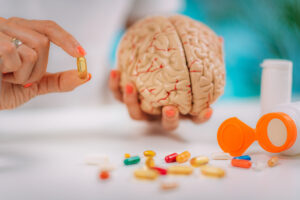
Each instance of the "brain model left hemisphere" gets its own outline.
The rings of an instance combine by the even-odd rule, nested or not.
[[[118,68],[121,73],[121,80],[120,85],[123,89],[126,84],[130,82],[135,84],[138,91],[141,104],[141,109],[148,114],[161,114],[161,110],[163,106],[171,105],[176,106],[181,114],[199,115],[201,111],[207,108],[223,93],[225,81],[225,71],[223,57],[223,42],[222,38],[218,36],[209,28],[201,23],[184,16],[178,15],[179,16],[166,17],[158,16],[145,18],[134,24],[124,35],[120,43],[118,51]]]

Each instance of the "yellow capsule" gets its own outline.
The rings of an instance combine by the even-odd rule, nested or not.
[[[211,166],[205,166],[201,167],[201,173],[206,176],[212,177],[221,178],[225,176],[225,172],[222,168]]]
[[[126,158],[130,158],[132,156],[128,153],[125,153],[124,156]]]
[[[208,163],[209,162],[209,158],[204,156],[197,156],[199,157],[195,157],[190,160],[190,164],[194,167],[199,167]]]
[[[269,167],[273,167],[277,165],[278,163],[278,159],[279,161],[278,157],[274,156],[275,157],[271,157],[268,161],[268,165]]]
[[[154,180],[158,177],[158,175],[157,171],[153,170],[146,169],[148,170],[142,169],[137,169],[139,170],[135,170],[134,175],[135,177],[139,179]]]
[[[155,162],[153,158],[152,157],[148,157],[146,160],[145,165],[149,168],[151,168],[155,166]]]
[[[157,154],[155,152],[151,150],[146,150],[148,151],[144,151],[144,156],[147,157],[153,157]]]
[[[87,66],[85,57],[78,57],[77,60],[77,68],[79,76],[81,79],[85,79],[87,76]]]
[[[188,166],[183,166],[176,165],[168,167],[167,172],[169,173],[167,174],[183,175],[188,175],[192,174],[194,169],[192,167]]]
[[[186,151],[182,152],[181,154],[177,155],[176,160],[178,163],[183,163],[189,160],[190,156],[191,156],[190,152]]]

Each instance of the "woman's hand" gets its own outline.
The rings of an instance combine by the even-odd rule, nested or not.
[[[65,92],[70,91],[89,80],[90,78],[90,74],[84,81],[79,78],[76,70],[67,71],[54,74],[46,73],[47,67],[50,43],[51,42],[59,46],[71,56],[78,57],[85,55],[85,52],[75,38],[54,22],[50,21],[36,20],[29,20],[18,18],[12,18],[8,19],[0,18],[0,70],[2,73],[2,85],[0,95],[0,109],[12,109],[28,101],[35,96],[52,92]],[[13,37],[19,40],[23,43],[18,47],[12,43]]]
[[[138,97],[138,93],[135,87],[132,83],[128,83],[124,89],[123,88],[124,94],[121,93],[120,84],[120,72],[117,70],[112,70],[110,75],[109,86],[115,97],[117,99],[126,104],[129,114],[133,120],[147,120],[151,121],[156,120],[161,120],[162,125],[164,129],[169,131],[177,128],[179,124],[179,118],[186,118],[191,120],[195,123],[199,124],[205,122],[209,120],[213,111],[210,107],[204,110],[198,116],[194,116],[188,115],[186,116],[180,115],[178,108],[174,106],[164,106],[162,109],[162,116],[156,116],[147,114],[141,110]]]

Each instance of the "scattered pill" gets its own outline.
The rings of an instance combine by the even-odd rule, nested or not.
[[[103,171],[111,171],[115,170],[115,166],[113,164],[106,162],[108,163],[103,163],[99,165],[100,170]]]
[[[261,162],[253,162],[252,165],[252,169],[256,171],[261,171],[265,168],[265,164]]]
[[[230,160],[231,158],[232,157],[227,154],[222,152],[216,152],[218,153],[213,153],[211,157],[212,157],[213,160]]]
[[[235,167],[246,168],[250,168],[251,166],[252,165],[250,161],[246,160],[232,159],[231,161],[231,165]]]
[[[125,153],[124,156],[126,158],[130,158],[132,156],[128,153]]]
[[[77,60],[77,68],[79,76],[81,79],[85,79],[87,76],[87,66],[85,57],[78,57]]]
[[[183,175],[188,175],[192,174],[194,169],[192,167],[188,166],[184,166],[174,165],[176,166],[172,166],[168,167],[167,172],[168,174]]]
[[[124,164],[127,165],[131,165],[136,164],[140,162],[140,157],[138,156],[133,156],[135,157],[131,157],[124,160]]]
[[[141,169],[137,169],[139,170],[135,170],[134,175],[135,177],[139,179],[154,180],[158,177],[158,172],[156,170],[152,170],[146,169],[148,170]]]
[[[87,155],[85,159],[85,163],[89,165],[98,165],[104,163],[108,163],[109,161],[109,159],[107,155],[103,154],[89,154],[91,155]]]
[[[268,165],[269,167],[273,167],[277,165],[278,163],[278,159],[279,161],[278,157],[274,156],[275,157],[271,157],[268,161]]]
[[[145,162],[145,165],[149,168],[153,168],[155,166],[155,162],[153,158],[152,157],[148,157]]]
[[[101,171],[99,176],[100,178],[100,179],[104,180],[109,178],[109,176],[110,176],[108,171]]]
[[[178,163],[183,163],[189,160],[190,156],[191,156],[190,152],[186,151],[182,152],[181,154],[177,155],[176,160]]]
[[[202,174],[206,176],[212,177],[221,178],[225,176],[225,172],[222,168],[211,166],[206,165],[206,166],[201,167],[200,169]]]
[[[208,163],[209,162],[209,158],[204,156],[199,156],[195,157],[190,160],[190,164],[194,167],[199,167]]]
[[[175,182],[162,182],[160,186],[161,189],[164,190],[169,190],[176,189],[178,186],[179,185]]]
[[[244,155],[242,156],[232,158],[234,159],[247,160],[251,160],[251,157],[248,155]]]
[[[153,157],[157,154],[155,152],[151,150],[146,150],[148,151],[144,151],[144,156],[147,157]]]
[[[173,154],[168,155],[165,157],[165,161],[168,163],[176,162],[176,158],[178,154],[177,153],[173,153]]]
[[[166,175],[167,174],[167,170],[163,168],[157,167],[152,167],[152,169],[157,171],[160,175]]]

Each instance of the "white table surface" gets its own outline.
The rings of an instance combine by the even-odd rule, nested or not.
[[[144,150],[151,149],[157,151],[156,161],[157,165],[164,166],[163,157],[170,153],[189,150],[193,156],[200,155],[210,156],[212,152],[220,152],[216,139],[217,129],[221,122],[229,117],[237,116],[246,123],[254,127],[259,115],[259,104],[255,101],[220,102],[214,107],[215,111],[211,120],[205,124],[197,126],[188,121],[182,122],[178,130],[172,133],[162,133],[156,126],[130,120],[124,107],[120,105],[94,108],[68,108],[53,110],[24,110],[4,111],[0,113],[0,200],[69,200],[148,199],[244,199],[300,199],[300,157],[280,157],[280,164],[273,168],[267,168],[260,172],[249,169],[234,168],[229,165],[229,161],[210,161],[211,164],[222,167],[226,170],[226,177],[222,179],[213,179],[205,177],[196,169],[193,175],[186,177],[161,177],[153,182],[135,180],[133,176],[134,169],[142,167],[144,158],[140,164],[132,166],[123,166],[122,162],[124,154],[141,155]],[[89,166],[84,163],[85,157],[90,154],[99,154],[108,154],[111,162],[117,167],[111,174],[111,178],[105,182],[98,179],[98,168],[94,166]],[[270,155],[255,145],[247,153],[251,154],[253,160],[266,162]],[[179,183],[179,187],[175,190],[164,192],[159,188],[161,181],[172,179]]]

